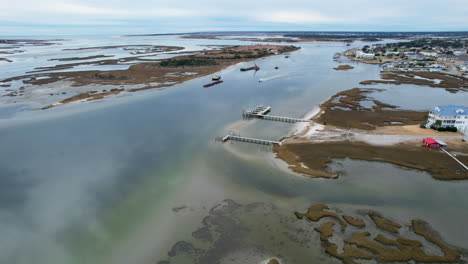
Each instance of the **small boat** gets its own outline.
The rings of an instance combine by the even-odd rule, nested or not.
[[[286,57],[285,55],[285,58],[289,58],[288,54]]]
[[[224,82],[221,80],[220,80],[207,84],[203,85],[204,89],[205,88],[209,87],[219,84]]]
[[[277,67],[276,65],[275,69],[279,69],[278,65]]]
[[[215,81],[219,81],[221,78],[221,76],[215,76],[211,78],[213,79],[211,80]]]

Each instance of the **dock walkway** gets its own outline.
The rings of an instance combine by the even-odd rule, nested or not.
[[[454,156],[444,149],[442,148],[440,149],[452,158],[458,163],[467,171],[468,171],[468,166],[467,166],[464,164]]]
[[[226,142],[230,140],[231,140],[243,142],[253,143],[265,145],[272,145],[276,144],[280,145],[281,143],[282,142],[267,140],[252,138],[244,137],[233,135],[227,135],[221,139],[223,140],[221,141]]]
[[[295,118],[280,116],[276,116],[268,115],[268,114],[271,110],[271,106],[265,106],[259,105],[255,107],[244,112],[243,113],[243,117],[248,119],[251,118],[257,118],[267,120],[286,122],[290,123],[303,122],[310,122],[310,120],[304,119]]]

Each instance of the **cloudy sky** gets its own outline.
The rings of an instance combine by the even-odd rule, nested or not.
[[[357,31],[468,31],[468,0],[321,0],[256,0],[198,0],[194,1],[182,0],[60,0],[0,0],[0,35],[59,34],[130,34],[205,31],[304,30]]]

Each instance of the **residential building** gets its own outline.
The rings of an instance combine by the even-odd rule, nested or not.
[[[375,58],[375,54],[373,53],[366,53],[359,50],[357,50],[356,53],[356,57],[359,58],[365,59],[368,60],[374,60]]]
[[[468,55],[459,55],[461,56],[457,56],[453,57],[455,58],[455,63],[458,65],[466,65],[464,64],[468,62]]]
[[[442,55],[437,58],[437,61],[442,62],[448,62],[452,63],[455,62],[455,57],[457,56],[451,55]]]
[[[429,127],[438,123],[437,121],[440,120],[440,127],[456,127],[459,131],[464,133],[468,133],[468,107],[462,106],[446,105],[448,106],[437,106],[431,110],[430,109],[428,120],[426,127],[430,128]]]
[[[386,51],[385,56],[394,55],[399,55],[399,51]]]
[[[431,57],[436,57],[439,55],[435,52],[419,52],[419,54],[424,56]]]

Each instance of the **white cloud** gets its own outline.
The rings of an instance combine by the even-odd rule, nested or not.
[[[105,8],[89,5],[74,3],[56,2],[51,5],[46,6],[41,10],[44,12],[58,13],[62,14],[65,13],[69,14],[92,15],[119,15],[126,14],[128,11],[122,10],[109,8]]]
[[[287,23],[323,23],[338,22],[339,19],[326,16],[314,11],[281,11],[277,12],[271,12],[263,14],[258,17],[259,20],[268,22]]]
[[[147,28],[152,32],[191,31],[201,31],[205,29],[242,30],[353,30],[357,29],[380,30],[433,30],[442,29],[461,30],[466,29],[468,0],[448,0],[444,1],[428,0],[381,0],[377,3],[373,0],[346,1],[342,0],[289,0],[270,0],[267,5],[263,1],[241,0],[232,1],[206,0],[189,1],[185,0],[170,1],[154,0],[41,0],[40,4],[33,0],[0,0],[4,8],[0,10],[0,26],[19,26],[26,25],[46,28],[50,26],[59,27],[70,25],[76,26],[85,25],[108,26],[121,25],[127,28]],[[122,27],[123,34],[131,33]],[[82,30],[91,30],[89,26]]]

